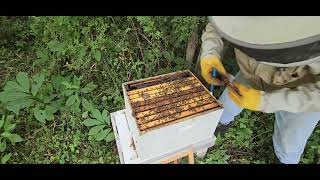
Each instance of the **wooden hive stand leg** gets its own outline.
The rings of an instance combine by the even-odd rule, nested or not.
[[[162,161],[160,162],[163,164],[168,164],[172,162],[174,163],[172,164],[178,164],[179,161],[178,160],[184,157],[187,157],[188,159],[188,164],[194,164],[194,154],[193,156],[194,152],[190,150],[189,151],[175,154],[175,155],[169,158]]]
[[[190,164],[194,164],[194,156],[192,151],[189,151],[188,156],[188,163]]]

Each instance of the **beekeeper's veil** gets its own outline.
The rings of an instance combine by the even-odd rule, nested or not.
[[[320,51],[320,16],[210,16],[209,21],[214,25],[221,36],[233,44],[238,48],[259,61],[263,61],[268,63],[281,64],[291,64],[296,65],[310,63],[314,61],[319,61]]]

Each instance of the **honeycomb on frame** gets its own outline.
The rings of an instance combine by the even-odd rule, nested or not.
[[[223,107],[219,103],[196,77],[191,71],[185,70],[145,79],[132,82],[125,84],[125,92],[129,101],[133,115],[140,131],[142,132],[188,119],[188,117],[195,116],[200,113],[214,110]]]

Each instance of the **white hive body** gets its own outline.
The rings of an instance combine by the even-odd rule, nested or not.
[[[222,106],[190,71],[183,71],[135,81],[129,82],[123,84],[123,89],[125,104],[125,109],[111,114],[111,116],[121,162],[126,164],[131,163],[156,163],[168,156],[184,150],[191,150],[197,153],[198,156],[203,156],[208,148],[214,145],[215,138],[214,133],[219,120],[222,114],[223,108]]]

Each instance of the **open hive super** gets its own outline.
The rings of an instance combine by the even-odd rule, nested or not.
[[[222,107],[217,101],[202,84],[190,71],[180,71],[182,72],[171,73],[169,74],[130,83],[125,86],[127,95],[132,109],[133,114],[139,129],[141,132],[184,120],[191,116],[194,116],[200,113],[220,108]]]

